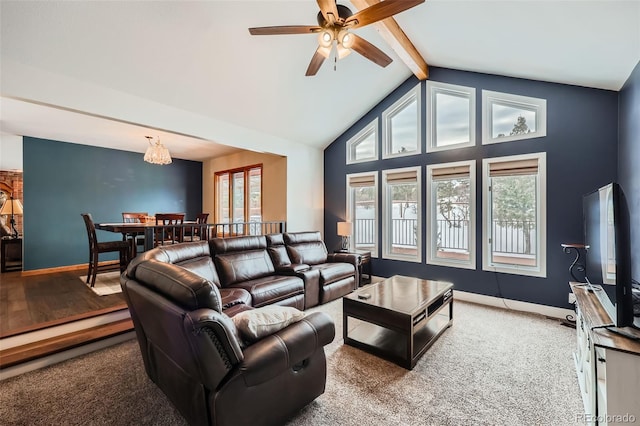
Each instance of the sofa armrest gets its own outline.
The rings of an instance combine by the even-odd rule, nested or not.
[[[349,263],[353,265],[355,269],[355,285],[354,290],[358,288],[360,281],[361,264],[362,260],[360,255],[356,253],[329,253],[327,257],[327,262],[334,263],[338,262],[342,262]]]
[[[296,275],[301,272],[308,271],[311,267],[306,264],[287,264],[289,265],[284,265],[276,267],[275,269],[278,274],[292,275]]]
[[[239,343],[240,342],[235,325],[229,316],[211,309],[200,309],[186,313],[183,321],[185,332],[189,336],[189,342],[194,355],[194,359],[198,362],[202,381],[210,389],[216,389],[219,384],[230,371],[243,360],[244,356]]]
[[[244,354],[244,359],[240,367],[246,386],[255,386],[272,379],[288,369],[304,368],[304,361],[326,345],[332,342],[335,336],[335,327],[331,318],[326,313],[316,312],[306,316],[301,320],[257,342],[245,349]]]
[[[361,255],[354,253],[329,253],[327,256],[327,262],[333,263],[340,262],[350,263],[354,265],[357,269],[361,262]]]

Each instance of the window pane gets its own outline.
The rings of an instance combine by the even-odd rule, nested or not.
[[[402,109],[389,118],[388,124],[390,128],[389,135],[391,139],[391,154],[417,151],[418,147],[418,131],[417,112],[418,104],[415,98]]]
[[[509,136],[519,135],[536,132],[536,111],[520,107],[513,105],[509,105],[494,103],[492,107],[492,137],[495,138]]]
[[[448,93],[440,93],[436,93],[435,104],[435,111],[436,117],[435,124],[436,128],[435,130],[436,138],[435,145],[439,147],[469,142],[471,140],[469,123],[470,105],[470,101],[468,97],[464,96],[458,96]]]
[[[355,160],[371,159],[375,158],[375,153],[376,133],[371,131],[366,137],[352,145],[353,152],[352,157]]]
[[[233,222],[245,222],[244,201],[244,172],[237,172],[233,174]]]
[[[537,186],[537,175],[524,175],[522,176],[514,176],[494,177],[490,178],[491,196],[491,263],[533,267],[537,266]]]
[[[217,189],[218,193],[218,216],[217,220],[221,223],[230,223],[229,196],[229,175],[230,174],[226,173],[218,176],[218,185]]]
[[[354,233],[354,244],[356,249],[373,251],[376,245],[376,186],[367,186],[365,187],[357,187],[351,188],[353,194],[353,198],[355,206],[353,213]]]
[[[261,207],[262,200],[261,193],[261,168],[254,168],[249,171],[249,222],[262,222]],[[262,233],[258,226],[251,226],[250,231],[250,235],[258,235]]]
[[[433,182],[433,189],[436,199],[436,215],[435,250],[434,257],[447,260],[460,261],[470,261],[470,222],[471,182],[469,178],[458,178],[454,179],[438,180]]]
[[[417,242],[418,194],[416,183],[407,183],[405,184],[390,184],[389,187],[391,203],[391,247],[389,247],[389,252],[394,254],[413,255],[417,255]]]

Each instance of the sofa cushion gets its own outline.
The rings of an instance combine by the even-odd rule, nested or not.
[[[283,234],[271,234],[266,236],[267,244],[267,249],[270,256],[276,269],[286,266],[288,266],[292,263],[289,257],[284,241]]]
[[[287,246],[287,250],[292,263],[297,263],[313,265],[327,262],[327,250],[323,241],[316,241],[314,242],[310,242]]]
[[[355,272],[355,268],[352,264],[346,263],[323,263],[325,264],[316,265],[311,268],[314,269],[318,269],[320,273],[320,283],[325,284],[332,283],[348,277],[353,277]]]
[[[226,238],[214,238],[209,241],[211,255],[222,254],[236,252],[242,252],[252,250],[266,249],[267,247],[266,237],[264,235],[260,236],[245,236]]]
[[[157,292],[182,308],[190,311],[203,308],[213,309],[218,312],[222,312],[222,301],[219,291],[214,283],[180,266],[155,260],[150,260],[139,263],[135,271],[135,278],[140,284]]]
[[[297,309],[292,307],[286,307],[273,305],[269,305],[256,309],[244,311],[234,316],[232,319],[242,339],[247,342],[254,342],[272,334],[305,317],[304,313]]]
[[[310,231],[306,232],[283,233],[283,238],[286,245],[293,245],[312,242],[322,241],[321,235],[319,231]]]
[[[263,306],[267,304],[271,304],[304,293],[304,283],[301,278],[294,276],[285,276],[271,275],[248,281],[239,282],[233,285],[233,288],[242,288],[248,291],[252,297],[252,307],[258,307]]]
[[[211,259],[209,244],[205,241],[169,245],[160,246],[140,254],[130,262],[127,268],[127,276],[135,276],[137,266],[142,263],[148,260],[155,260],[161,262],[180,265],[190,270],[220,287],[220,280]]]
[[[195,273],[200,276],[214,283],[218,287],[220,287],[220,281],[212,259],[210,256],[204,256],[202,257],[198,257],[179,262],[175,264],[180,266]]]
[[[264,277],[275,273],[275,269],[266,249],[254,250],[242,252],[236,252],[225,254],[216,254],[215,259],[215,265],[221,279],[221,283],[223,287],[227,287],[237,283]]]

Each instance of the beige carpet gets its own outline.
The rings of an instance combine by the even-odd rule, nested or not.
[[[583,411],[572,355],[575,344],[575,331],[543,317],[461,302],[454,304],[454,323],[425,354],[413,370],[409,371],[359,350],[342,344],[341,299],[312,310],[322,310],[333,316],[337,326],[336,340],[326,347],[328,368],[326,392],[296,415],[287,425],[403,425],[549,425],[558,426],[582,424],[575,417]],[[0,382],[0,418],[2,424],[21,425],[186,425],[160,390],[146,377],[136,341],[132,340],[79,358]]]
[[[100,273],[96,275],[96,281],[94,287],[90,287],[89,284],[86,284],[86,276],[79,277],[81,281],[95,293],[101,296],[113,294],[122,292],[120,285],[120,273],[121,272],[117,271],[110,272]]]

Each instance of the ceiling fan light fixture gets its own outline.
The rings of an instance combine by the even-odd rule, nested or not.
[[[344,47],[341,43],[338,43],[336,47],[337,47],[337,51],[338,59],[342,59],[347,56],[351,53],[351,49],[348,49]]]
[[[327,47],[319,46],[318,51],[325,59],[329,58],[329,57],[331,53],[331,47]]]
[[[341,44],[344,48],[349,49],[354,45],[355,41],[355,37],[350,33],[346,30],[343,30],[339,32],[337,39],[339,44]]]
[[[330,48],[334,39],[334,35],[333,32],[327,29],[324,29],[319,33],[318,40],[320,46],[326,48]]]

